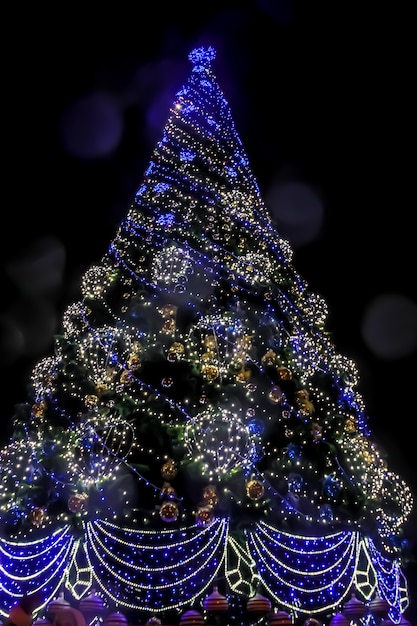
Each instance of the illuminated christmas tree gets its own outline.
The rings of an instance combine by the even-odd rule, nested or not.
[[[14,601],[24,593],[44,592],[43,609],[64,590],[72,602],[80,602],[96,590],[109,610],[120,611],[139,624],[155,614],[166,624],[190,609],[207,616],[218,600],[230,623],[247,623],[275,610],[287,612],[296,624],[312,616],[328,621],[356,598],[367,615],[374,600],[383,604],[392,619],[398,621],[410,602],[403,570],[408,558],[403,528],[412,508],[411,490],[389,467],[371,436],[362,398],[357,392],[358,373],[352,360],[338,353],[326,328],[327,305],[295,270],[290,243],[281,238],[269,217],[226,100],[210,68],[216,54],[212,48],[197,48],[189,56],[193,68],[187,84],[178,93],[133,203],[99,264],[91,266],[82,278],[80,299],[66,309],[53,356],[44,358],[33,368],[28,402],[16,407],[13,436],[0,452],[0,597],[0,615],[5,617]]]

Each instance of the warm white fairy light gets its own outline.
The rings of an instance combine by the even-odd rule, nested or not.
[[[51,357],[45,357],[32,369],[31,380],[33,386],[36,399],[42,399],[42,397],[52,394],[55,387],[55,382],[56,376],[59,366],[59,359],[55,356]]]
[[[225,99],[211,73],[210,62],[216,55],[210,47],[192,51],[192,78],[178,93],[169,118],[134,201],[101,262],[86,271],[81,282],[82,301],[68,307],[63,318],[63,335],[57,338],[55,356],[40,363],[32,372],[33,402],[15,418],[15,432],[26,444],[6,446],[1,452],[0,520],[14,543],[3,541],[7,566],[0,570],[0,588],[9,599],[17,593],[12,571],[22,572],[19,549],[29,555],[25,565],[33,564],[31,581],[53,593],[61,583],[78,599],[92,584],[115,606],[134,610],[158,612],[199,602],[216,578],[226,581],[231,592],[248,597],[262,584],[272,599],[298,615],[334,610],[354,585],[366,598],[377,588],[390,601],[390,614],[397,619],[407,602],[407,590],[400,575],[400,531],[413,505],[410,491],[387,467],[378,449],[370,440],[363,399],[355,389],[360,378],[353,362],[337,353],[325,328],[327,305],[293,268],[291,244],[279,237],[265,207]],[[378,544],[393,557],[393,566],[360,534],[371,518],[376,522]],[[47,553],[49,532],[67,524],[62,540]],[[30,486],[46,485],[39,507]],[[29,538],[43,536],[37,561]],[[297,534],[283,533],[281,527],[305,529]]]
[[[256,565],[248,550],[246,545],[242,546],[231,534],[228,538],[228,549],[225,554],[225,573],[229,589],[247,597],[251,597],[255,593],[261,582],[257,572]]]
[[[254,443],[246,426],[240,417],[233,411],[225,410],[218,412],[214,410],[209,410],[189,420],[186,426],[184,434],[186,446],[193,457],[202,467],[202,473],[210,480],[214,477],[221,479],[224,475],[240,466],[251,465],[254,452]]]
[[[261,522],[258,526],[257,533],[248,533],[249,549],[258,566],[262,582],[277,603],[293,608],[297,606],[308,607],[313,614],[320,597],[320,604],[325,606],[327,611],[334,608],[349,588],[355,572],[356,552],[358,548],[357,537],[354,533],[339,533],[323,537],[298,537],[275,530],[270,526]]]
[[[69,466],[73,468],[73,472],[79,475],[85,486],[96,484],[103,480],[110,480],[112,472],[117,470],[117,466],[127,460],[134,444],[134,429],[127,421],[111,413],[101,416],[94,416],[84,422],[76,429],[75,434],[79,442],[79,456],[70,461]]]
[[[67,573],[68,564],[72,561],[72,556],[77,547],[77,543],[72,534],[69,527],[63,525],[59,529],[47,534],[47,538],[38,538],[31,540],[6,540],[0,537],[0,591],[6,596],[10,589],[18,589],[19,584],[34,591],[41,590],[46,602],[54,597]],[[9,612],[0,610],[0,614],[5,618]]]
[[[213,582],[223,564],[228,533],[228,523],[224,520],[218,520],[208,527],[180,528],[173,531],[138,531],[134,529],[125,529],[106,523],[89,524],[87,528],[89,558],[95,560],[91,568],[96,578],[97,585],[105,587],[105,581],[109,576],[112,581],[112,589],[105,588],[107,592],[121,606],[158,612],[186,605],[193,602],[199,594],[201,583],[206,589]],[[188,592],[185,597],[183,592],[186,587]],[[116,588],[120,589],[118,596]]]
[[[100,266],[91,266],[84,274],[81,284],[81,291],[84,296],[88,298],[94,298],[101,297],[103,293],[111,284],[114,273],[114,267],[102,265]]]

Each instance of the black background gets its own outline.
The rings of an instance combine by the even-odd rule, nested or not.
[[[61,4],[47,10],[37,6],[8,8],[3,21],[3,36],[8,35],[9,46],[3,57],[3,139],[2,144],[3,190],[1,266],[2,276],[1,317],[3,334],[0,363],[3,435],[7,436],[14,404],[25,400],[26,383],[35,362],[52,352],[52,338],[67,305],[79,298],[78,287],[82,272],[105,252],[138,187],[156,142],[160,137],[176,92],[187,80],[191,66],[187,56],[195,46],[212,45],[218,53],[212,67],[229,105],[262,195],[278,176],[291,176],[315,189],[324,206],[324,219],[318,236],[312,242],[295,246],[294,265],[313,290],[324,297],[330,310],[327,326],[339,351],[355,361],[373,437],[387,453],[389,467],[407,481],[417,499],[415,420],[417,403],[417,352],[391,359],[376,356],[361,336],[363,316],[370,299],[384,293],[397,292],[417,303],[415,237],[415,53],[412,10],[408,3],[278,2],[213,2],[209,5],[155,2],[151,5],[120,3],[107,7],[73,3]],[[125,96],[121,142],[108,155],[84,158],[68,153],[63,144],[61,126],[64,113],[74,100],[94,90]],[[62,280],[48,295],[48,313],[20,292],[9,269],[28,255],[38,241],[47,236],[59,242],[64,252]],[[9,349],[5,316],[18,315],[32,339]],[[413,624],[417,624],[416,564],[408,568],[411,605],[405,616]],[[407,527],[413,553],[417,545],[417,503]]]

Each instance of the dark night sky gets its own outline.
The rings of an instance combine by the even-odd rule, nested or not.
[[[52,352],[52,337],[68,304],[79,299],[79,283],[83,270],[101,258],[132,200],[167,119],[176,92],[187,80],[191,66],[187,55],[195,46],[212,45],[218,53],[212,67],[229,105],[263,197],[283,235],[293,243],[295,268],[329,304],[328,326],[338,350],[356,362],[372,435],[386,452],[389,466],[409,483],[417,500],[417,479],[414,428],[417,404],[413,398],[417,374],[417,300],[414,220],[415,202],[415,53],[412,10],[408,3],[291,2],[287,0],[248,2],[216,2],[190,9],[178,3],[153,2],[146,10],[127,2],[96,10],[72,3],[44,13],[36,4],[21,14],[11,8],[4,29],[9,31],[11,46],[3,61],[3,191],[1,267],[3,285],[0,318],[0,378],[2,398],[2,432],[6,435],[15,403],[25,401],[26,384],[34,363]],[[406,618],[417,624],[417,577],[415,565],[410,568],[411,608]],[[291,215],[281,210],[278,190],[286,190],[295,208]],[[417,546],[417,515],[415,509],[409,525],[412,546]]]

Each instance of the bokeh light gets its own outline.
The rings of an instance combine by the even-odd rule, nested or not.
[[[124,126],[123,121],[123,113],[112,95],[104,93],[93,92],[83,97],[72,101],[62,115],[60,122],[60,137],[65,150],[74,157],[81,159],[92,159],[106,157],[117,149],[122,138]]]
[[[266,191],[265,200],[272,216],[278,225],[281,235],[290,241],[295,248],[315,241],[320,233],[324,216],[324,209],[321,201],[314,189],[302,181],[280,182],[275,180]]]
[[[405,295],[398,293],[386,293],[379,296],[370,302],[364,314],[362,325],[362,332],[364,340],[369,348],[377,357],[387,360],[391,360],[403,358],[413,354],[417,348],[417,304]]]

